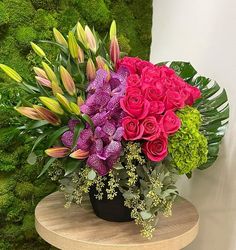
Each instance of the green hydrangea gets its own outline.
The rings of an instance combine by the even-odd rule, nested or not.
[[[169,138],[168,150],[171,158],[170,164],[178,169],[180,174],[185,174],[190,172],[194,169],[198,167],[207,161],[208,148],[207,146],[208,142],[204,135],[199,132],[199,128],[201,124],[201,117],[200,112],[196,109],[188,106],[183,109],[177,112],[177,116],[181,119],[181,127],[178,132],[171,136]]]

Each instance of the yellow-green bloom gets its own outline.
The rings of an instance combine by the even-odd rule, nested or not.
[[[54,72],[48,64],[44,62],[42,62],[42,65],[50,81],[51,80],[53,82],[59,83],[58,82],[58,80],[55,73]]]
[[[60,87],[57,82],[52,81],[51,83],[51,87],[53,92],[53,94],[55,97],[58,93],[63,94],[63,92],[61,88]]]
[[[116,23],[114,19],[113,21],[110,28],[110,40],[111,40],[115,37],[116,37],[117,32]]]
[[[68,48],[68,44],[66,40],[62,34],[59,32],[61,31],[59,31],[55,28],[53,28],[53,31],[55,39],[57,42],[58,43],[67,48]]]
[[[70,102],[70,106],[73,113],[77,115],[80,115],[80,109],[78,105],[76,103]]]
[[[70,30],[68,37],[68,42],[69,50],[71,55],[74,59],[78,59],[79,55],[79,46],[77,42],[73,32],[71,31]]]
[[[90,48],[89,47],[89,46],[86,35],[85,31],[79,21],[77,24],[77,32],[78,40],[83,44],[86,49]]]
[[[43,104],[53,112],[57,114],[62,115],[64,114],[64,112],[59,103],[59,102],[51,98],[47,97],[39,97],[39,98]]]
[[[46,57],[46,55],[44,51],[37,45],[34,43],[32,42],[30,43],[32,48],[37,55],[43,58],[44,57]]]
[[[6,65],[2,64],[0,64],[0,67],[10,78],[19,83],[22,82],[22,77],[14,70]]]
[[[67,92],[71,95],[72,95],[72,96],[76,94],[76,89],[75,84],[73,79],[67,70],[62,66],[60,66],[60,73],[63,84]]]
[[[69,102],[62,94],[58,93],[57,92],[56,97],[59,102],[65,109],[71,113],[73,113],[73,112],[72,110]]]

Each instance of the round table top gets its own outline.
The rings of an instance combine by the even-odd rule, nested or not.
[[[124,222],[120,223],[114,222],[110,222],[97,218],[88,202],[86,208],[80,207],[74,203],[70,208],[64,208],[64,193],[55,192],[44,198],[37,206],[35,212],[35,218],[36,230],[43,239],[52,245],[63,250],[138,250],[178,250],[183,248],[192,242],[198,233],[199,217],[195,208],[189,201],[178,197],[173,207],[173,215],[167,218],[161,216],[154,234],[153,238],[150,240],[145,239],[140,235],[139,228],[134,222]]]

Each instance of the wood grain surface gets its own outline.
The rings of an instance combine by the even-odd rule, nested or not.
[[[158,223],[158,226],[151,241],[147,240],[140,236],[139,229],[133,222],[121,223],[107,222],[95,216],[89,203],[87,205],[87,209],[74,204],[68,209],[64,208],[65,199],[63,193],[55,192],[42,200],[37,206],[35,212],[35,222],[36,230],[43,239],[52,245],[63,250],[151,250],[178,250],[183,248],[192,242],[198,233],[199,217],[195,207],[188,201],[182,198],[178,198],[173,208],[173,215],[167,218],[161,217]]]

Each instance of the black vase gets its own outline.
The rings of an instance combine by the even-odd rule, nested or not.
[[[96,199],[95,196],[97,194],[96,187],[92,186],[89,193],[91,203],[95,214],[100,218],[108,221],[115,222],[128,222],[133,220],[131,217],[131,209],[128,208],[124,206],[124,199],[122,194],[118,189],[117,192],[117,196],[112,200],[108,200],[106,194],[106,192],[104,192],[103,199],[101,200]]]

